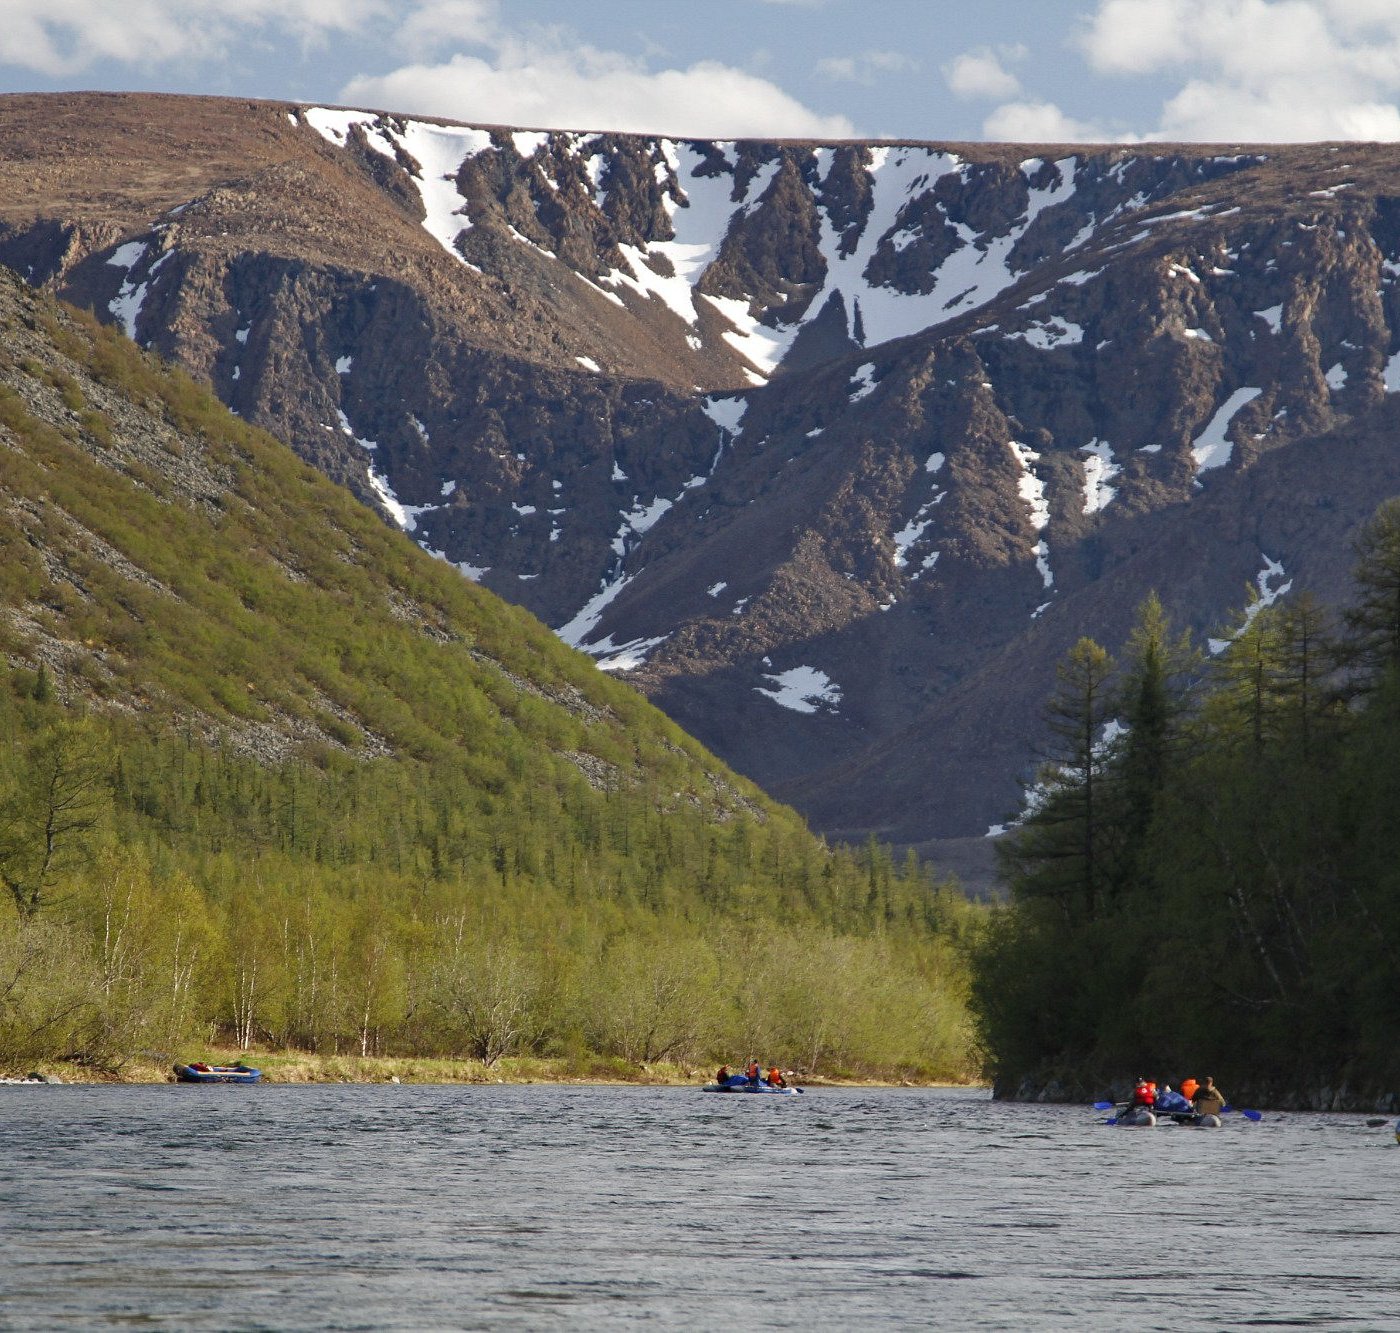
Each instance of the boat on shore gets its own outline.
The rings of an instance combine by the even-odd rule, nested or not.
[[[239,1063],[233,1066],[211,1066],[201,1061],[190,1064],[175,1064],[173,1068],[177,1082],[200,1083],[255,1083],[261,1080],[262,1070]]]

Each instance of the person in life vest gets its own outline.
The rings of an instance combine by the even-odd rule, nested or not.
[[[1140,1078],[1136,1082],[1129,1104],[1132,1108],[1143,1107],[1150,1110],[1153,1106],[1156,1098],[1156,1084]]]
[[[1194,1077],[1188,1077],[1182,1081],[1179,1089],[1181,1094],[1187,1101],[1191,1101],[1200,1085]]]
[[[776,1066],[769,1069],[767,1077],[767,1081],[770,1086],[778,1088],[785,1088],[787,1085],[780,1070]]]
[[[746,1078],[750,1086],[758,1086],[760,1079],[760,1067],[757,1062],[751,1059],[745,1071]]]
[[[1215,1086],[1212,1076],[1207,1075],[1191,1100],[1198,1116],[1214,1115],[1219,1117],[1226,1104],[1226,1099],[1221,1091]]]
[[[722,1087],[726,1086],[731,1076],[729,1068],[726,1063],[720,1067],[716,1074],[715,1079],[716,1084]]]

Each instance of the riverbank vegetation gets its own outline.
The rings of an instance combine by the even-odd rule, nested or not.
[[[1205,658],[1169,626],[1155,598],[1142,608],[1137,627],[1117,659],[1091,640],[1081,640],[1064,661],[1048,712],[1054,745],[1028,815],[1001,848],[1012,901],[995,915],[976,970],[975,1005],[999,1090],[1008,1095],[1056,1084],[1065,1096],[1086,1095],[1139,1073],[1182,1076],[1214,1069],[1237,1096],[1321,1105],[1347,1087],[1363,1098],[1400,1090],[1400,820],[1400,500],[1382,505],[1359,539],[1354,602],[1337,613],[1297,590],[1271,605],[1256,602],[1213,658]]]
[[[809,1072],[962,1079],[973,1071],[964,1008],[965,949],[977,911],[911,861],[895,866],[884,849],[829,850],[788,819],[719,821],[689,804],[666,810],[654,791],[595,792],[580,778],[561,787],[526,783],[504,801],[488,800],[458,773],[388,760],[266,764],[178,736],[154,737],[33,699],[28,677],[10,672],[0,696],[6,763],[0,811],[0,876],[11,894],[0,934],[0,1061],[13,1072],[59,1056],[110,1068],[142,1050],[198,1052],[213,1041],[335,1055],[453,1056],[492,1065],[507,1057],[695,1063],[756,1053]]]
[[[698,1088],[714,1080],[715,1064],[696,1065],[687,1061],[631,1062],[621,1057],[581,1054],[570,1056],[510,1055],[490,1063],[467,1058],[313,1053],[299,1050],[240,1049],[207,1044],[200,1048],[205,1061],[215,1065],[234,1065],[240,1062],[260,1070],[264,1084],[293,1085],[336,1083],[357,1084],[570,1085],[657,1086]],[[28,1072],[53,1081],[104,1084],[151,1084],[176,1082],[172,1065],[185,1062],[177,1052],[142,1050],[113,1068],[77,1065],[70,1061],[43,1061]],[[809,1075],[790,1070],[792,1084],[807,1087],[978,1086],[977,1079],[930,1079],[897,1074],[837,1070]]]

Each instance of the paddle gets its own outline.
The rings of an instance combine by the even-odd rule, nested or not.
[[[1110,1101],[1096,1101],[1093,1105],[1094,1109],[1099,1110],[1109,1110],[1114,1108],[1117,1103]]]
[[[1222,1108],[1224,1113],[1232,1113],[1237,1112],[1245,1118],[1254,1122],[1260,1122],[1263,1118],[1262,1114],[1256,1110],[1237,1108],[1227,1105]]]

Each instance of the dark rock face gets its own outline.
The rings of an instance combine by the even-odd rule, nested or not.
[[[701,739],[838,837],[881,836],[947,853],[975,879],[987,828],[1015,810],[1057,659],[1083,633],[1116,648],[1149,589],[1199,634],[1219,633],[1251,587],[1344,596],[1350,532],[1400,481],[1394,439],[1400,348],[1400,149],[1365,144],[1253,150],[688,142],[633,137],[473,129],[384,115],[188,98],[0,98],[1,261],[95,310],[211,382],[238,412],[275,432],[423,542],[633,680]]]

